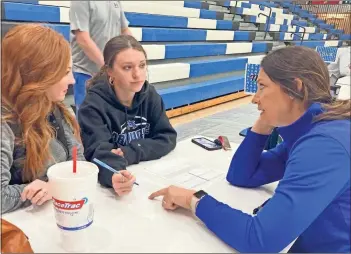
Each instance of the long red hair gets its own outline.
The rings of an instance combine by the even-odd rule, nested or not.
[[[54,131],[49,122],[47,117],[55,106],[60,109],[66,122],[70,125],[73,130],[75,135],[79,140],[79,127],[75,119],[61,102],[52,102],[46,94],[47,88],[57,83],[65,76],[70,63],[71,55],[70,46],[63,36],[56,32],[51,28],[35,24],[27,24],[16,26],[8,31],[2,41],[2,45],[1,49],[2,53],[1,66],[2,73],[1,82],[1,88],[2,106],[5,112],[2,116],[2,121],[12,122],[20,125],[21,133],[19,139],[26,149],[26,156],[24,161],[23,180],[31,181],[43,175],[46,163],[52,158],[49,147],[50,141],[54,136]]]

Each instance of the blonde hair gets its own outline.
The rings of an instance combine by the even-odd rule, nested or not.
[[[47,27],[35,24],[26,24],[17,26],[8,31],[2,41],[2,53],[1,66],[2,74],[1,81],[2,85],[1,87],[2,107],[6,109],[2,117],[2,121],[11,122],[20,125],[21,133],[19,140],[25,146],[26,154],[24,161],[23,175],[23,179],[29,181],[36,179],[43,174],[45,165],[51,157],[49,146],[50,141],[54,136],[54,131],[47,118],[54,108],[58,107],[62,113],[63,117],[73,130],[76,137],[79,139],[79,128],[75,119],[61,102],[52,102],[45,93],[50,86],[57,84],[66,74],[71,57],[70,45],[62,35]]]

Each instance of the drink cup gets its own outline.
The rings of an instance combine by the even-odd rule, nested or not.
[[[67,161],[51,166],[48,170],[48,174],[50,190],[52,195],[55,215],[56,223],[61,233],[61,243],[64,250],[70,252],[87,252],[89,244],[89,237],[94,217],[94,204],[97,186],[98,168],[95,164],[83,161],[77,161],[77,172],[73,173],[73,161]]]

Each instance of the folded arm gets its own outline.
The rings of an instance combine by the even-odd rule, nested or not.
[[[157,94],[153,96],[155,98],[152,112],[150,126],[151,132],[148,138],[136,140],[134,140],[127,145],[121,148],[129,164],[136,164],[141,161],[145,161],[158,159],[172,151],[175,148],[176,144],[177,133],[171,125],[165,111],[164,104],[161,97]],[[152,86],[150,89],[154,89]]]
[[[300,143],[292,153],[289,159],[284,177],[280,182],[273,197],[259,212],[256,216],[251,216],[217,201],[212,196],[207,196],[200,200],[195,214],[222,240],[240,252],[278,252],[282,250],[307,229],[322,212],[349,183],[350,175],[350,158],[342,146],[329,138],[316,135],[312,144],[305,139],[299,141]],[[318,152],[310,153],[319,148]],[[333,155],[332,161],[330,155]]]
[[[256,187],[276,181],[280,180],[284,175],[287,156],[286,144],[283,142],[276,147],[266,152],[263,151],[269,135],[262,135],[249,130],[245,138],[235,153],[231,162],[227,176],[227,181],[236,186],[245,187]]]
[[[117,170],[122,170],[126,169],[127,161],[122,157],[111,152],[111,150],[115,148],[112,139],[112,134],[103,118],[93,106],[89,105],[85,105],[80,108],[79,113],[79,121],[81,129],[81,134],[84,147],[84,153],[85,157],[89,162],[96,158],[111,166],[113,168]],[[99,169],[99,180],[101,184],[108,187],[112,187],[112,179],[113,173],[106,169],[98,165]]]

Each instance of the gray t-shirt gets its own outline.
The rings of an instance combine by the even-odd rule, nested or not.
[[[70,12],[70,26],[71,31],[77,30],[89,32],[91,38],[102,51],[109,40],[114,37],[120,35],[122,30],[128,27],[129,23],[126,18],[121,5],[120,1],[71,1]],[[90,60],[76,41],[75,35],[71,33],[70,38],[72,50],[73,66],[73,71],[90,75],[93,75],[98,72],[98,67],[94,62]]]

